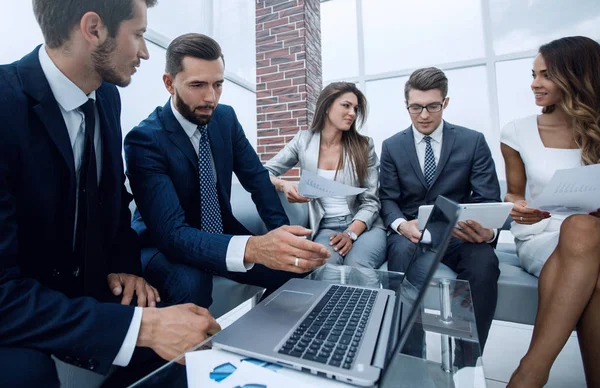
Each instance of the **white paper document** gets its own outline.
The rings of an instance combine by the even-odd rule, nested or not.
[[[318,198],[338,196],[349,196],[361,194],[362,192],[366,191],[366,188],[358,188],[327,179],[320,176],[315,173],[309,171],[303,170],[299,184],[298,189],[299,194],[308,198]]]
[[[534,208],[547,211],[551,213],[587,213],[595,211],[600,207],[600,164],[597,164],[569,169],[557,170],[538,198],[532,201],[527,207]]]
[[[215,387],[220,388],[241,388],[245,387],[262,388],[275,388],[279,387],[290,388],[307,388],[316,386],[326,388],[338,387],[344,384],[298,371],[282,367],[278,365],[217,349],[210,349],[186,353],[186,370],[188,387],[193,388]]]

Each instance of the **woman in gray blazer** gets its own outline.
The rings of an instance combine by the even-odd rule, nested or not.
[[[359,134],[356,123],[358,118],[362,126],[366,118],[367,102],[362,92],[353,83],[337,82],[326,86],[319,96],[311,129],[301,131],[274,157],[265,166],[271,174],[271,180],[278,191],[285,193],[288,202],[308,202],[310,226],[313,240],[327,247],[331,253],[330,263],[372,268],[377,268],[385,261],[386,243],[386,234],[384,226],[379,216],[380,202],[377,194],[379,175],[379,160],[375,153],[372,139]],[[334,180],[350,186],[366,188],[360,195],[322,198],[312,200],[299,195],[297,184],[277,178],[299,163],[302,170],[310,171],[328,179]]]

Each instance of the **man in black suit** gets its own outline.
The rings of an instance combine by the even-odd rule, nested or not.
[[[131,229],[128,205],[131,199],[124,186],[124,174],[121,153],[120,100],[116,85],[127,86],[140,61],[149,57],[143,36],[146,26],[146,8],[155,4],[156,0],[33,0],[34,13],[41,27],[46,43],[15,63],[0,67],[0,294],[0,386],[35,386],[58,387],[59,383],[52,355],[70,364],[104,374],[114,365],[125,367],[119,371],[130,371],[138,366],[133,355],[136,346],[150,348],[164,359],[171,359],[218,330],[218,326],[205,309],[190,305],[159,309],[151,307],[160,299],[156,290],[142,279],[137,234]],[[134,299],[138,307],[129,304]]]
[[[381,215],[386,226],[392,229],[386,244],[390,270],[404,272],[411,258],[421,233],[417,225],[418,206],[433,204],[439,194],[460,203],[500,202],[500,189],[491,153],[482,133],[445,122],[442,118],[444,110],[448,105],[448,80],[441,70],[434,68],[425,68],[414,71],[405,85],[406,105],[412,121],[412,126],[384,141],[382,149],[380,180]],[[497,231],[482,228],[476,221],[459,222],[460,228],[455,228],[445,256],[441,261],[457,273],[457,279],[469,280],[480,344],[484,347],[495,311],[497,297],[498,261],[493,248]]]
[[[166,72],[162,79],[171,97],[163,107],[159,107],[125,137],[125,152],[127,170],[138,211],[134,213],[133,226],[147,246],[141,251],[145,276],[158,288],[167,304],[192,302],[207,308],[211,303],[212,275],[217,274],[240,282],[267,288],[267,292],[273,291],[291,278],[324,264],[329,253],[325,247],[301,237],[310,235],[310,231],[300,226],[286,226],[289,222],[268,173],[247,139],[232,107],[219,103],[224,83],[224,60],[219,43],[206,35],[190,33],[175,38],[167,49]],[[263,236],[254,236],[234,217],[230,203],[233,173],[250,193],[260,215],[270,232]]]

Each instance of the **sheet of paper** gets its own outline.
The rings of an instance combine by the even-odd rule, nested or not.
[[[249,384],[261,384],[267,387],[296,387],[301,388],[318,386],[323,388],[346,387],[346,384],[287,368],[274,364],[217,349],[210,349],[186,353],[186,367],[188,387],[193,388],[225,388],[242,387]],[[282,384],[283,379],[288,383]],[[249,369],[246,364],[250,364]]]
[[[600,164],[592,165],[556,171],[552,178],[539,196],[528,205],[528,207],[544,210],[553,213],[588,213],[597,210],[600,206]]]
[[[349,196],[361,194],[362,192],[366,191],[366,188],[358,188],[327,179],[309,171],[303,170],[299,184],[298,189],[299,194],[308,198],[319,198],[337,196]]]

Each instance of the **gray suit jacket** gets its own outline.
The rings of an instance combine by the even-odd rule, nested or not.
[[[320,144],[320,132],[314,132],[310,130],[302,130],[274,157],[266,163],[265,167],[272,175],[279,176],[285,173],[299,162],[301,169],[317,173]],[[366,225],[368,230],[373,227],[385,228],[379,215],[380,203],[377,193],[379,177],[379,161],[374,149],[373,140],[369,137],[368,175],[365,184],[367,190],[359,195],[347,197],[348,206],[353,215],[353,219],[363,221]],[[312,238],[314,238],[324,214],[324,209],[319,200],[314,200],[309,203],[309,223],[312,230]],[[342,171],[338,175],[336,180],[345,184],[356,187],[360,186],[352,165],[347,162]]]
[[[441,154],[431,186],[427,186],[416,152],[412,127],[400,132],[384,141],[382,149],[380,185],[381,215],[387,228],[398,218],[409,220],[416,219],[420,205],[432,205],[439,194],[459,203],[501,202],[499,184],[492,155],[483,134],[473,130],[444,122]]]

